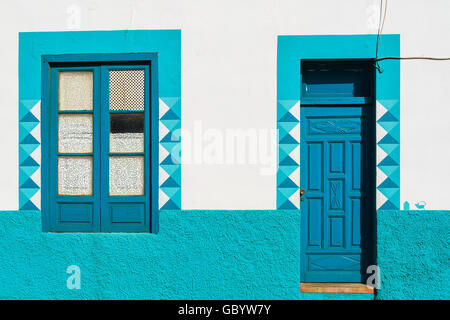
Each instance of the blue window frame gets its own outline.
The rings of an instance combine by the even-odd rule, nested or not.
[[[42,159],[42,200],[43,230],[54,232],[156,232],[158,215],[157,191],[158,143],[157,54],[92,54],[88,55],[47,55],[42,57]]]

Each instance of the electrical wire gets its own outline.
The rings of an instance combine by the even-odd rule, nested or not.
[[[391,56],[378,58],[380,38],[380,36],[382,33],[386,17],[387,7],[387,0],[384,1],[384,6],[383,5],[383,0],[380,0],[380,16],[377,36],[376,51],[376,56],[374,60],[374,64],[376,69],[381,73],[383,72],[380,65],[379,66],[379,61],[388,60],[422,60],[443,61],[450,60],[450,57],[431,57],[423,56],[401,57],[393,57]],[[383,6],[385,11],[383,13]]]
[[[378,62],[378,54],[379,50],[380,36],[382,32],[384,25],[385,20],[387,11],[387,0],[385,0],[384,11],[384,15],[383,12],[383,0],[380,0],[380,13],[378,30],[377,35],[376,51],[375,66],[380,73],[382,73],[381,67],[380,66]]]
[[[441,57],[443,58],[435,57],[425,57],[417,56],[415,57],[383,57],[374,59],[376,62],[384,60],[430,60],[441,61],[450,60],[450,57]]]

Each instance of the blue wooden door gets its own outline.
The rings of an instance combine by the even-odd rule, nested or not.
[[[372,249],[369,244],[371,243],[370,232],[373,223],[371,216],[373,201],[372,173],[374,157],[371,146],[373,146],[371,120],[372,105],[341,105],[301,106],[301,188],[305,189],[301,199],[302,231],[301,277],[303,282],[364,282],[365,268]]]

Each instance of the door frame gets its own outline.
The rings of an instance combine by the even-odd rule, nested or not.
[[[347,59],[374,59],[376,52],[377,35],[291,35],[287,36],[278,36],[277,49],[277,127],[279,131],[278,150],[277,197],[277,210],[294,210],[300,212],[300,130],[293,130],[296,126],[300,126],[301,72],[301,61],[306,59],[311,60],[328,59],[332,60]],[[376,210],[398,210],[400,206],[400,60],[384,60],[379,62],[383,72],[375,74],[376,150]],[[379,56],[400,56],[400,34],[385,34],[380,36]],[[376,256],[376,231],[374,235],[374,251]],[[300,277],[300,262],[297,269]]]

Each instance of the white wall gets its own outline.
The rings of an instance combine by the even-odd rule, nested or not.
[[[32,1],[2,0],[0,4],[1,38],[0,57],[3,62],[0,80],[0,141],[3,155],[0,159],[0,210],[18,209],[18,66],[18,32],[35,31],[148,29],[182,29],[182,129],[192,131],[201,120],[202,129],[259,129],[272,130],[276,128],[276,35],[297,34],[359,34],[376,33],[380,0],[283,0],[232,0],[222,1],[200,0],[102,1],[50,0]],[[415,202],[425,199],[428,209],[450,209],[450,198],[446,193],[444,182],[450,180],[450,149],[447,142],[450,135],[450,107],[448,96],[450,85],[450,62],[404,61],[401,65],[401,201]],[[276,175],[261,174],[267,165],[214,164],[185,164],[182,169],[182,209],[276,209]],[[450,44],[448,40],[450,0],[389,0],[384,33],[401,33],[401,55],[450,56]],[[79,9],[80,13],[79,25],[73,14]],[[188,147],[185,140],[181,148]],[[270,145],[276,148],[274,140]]]

